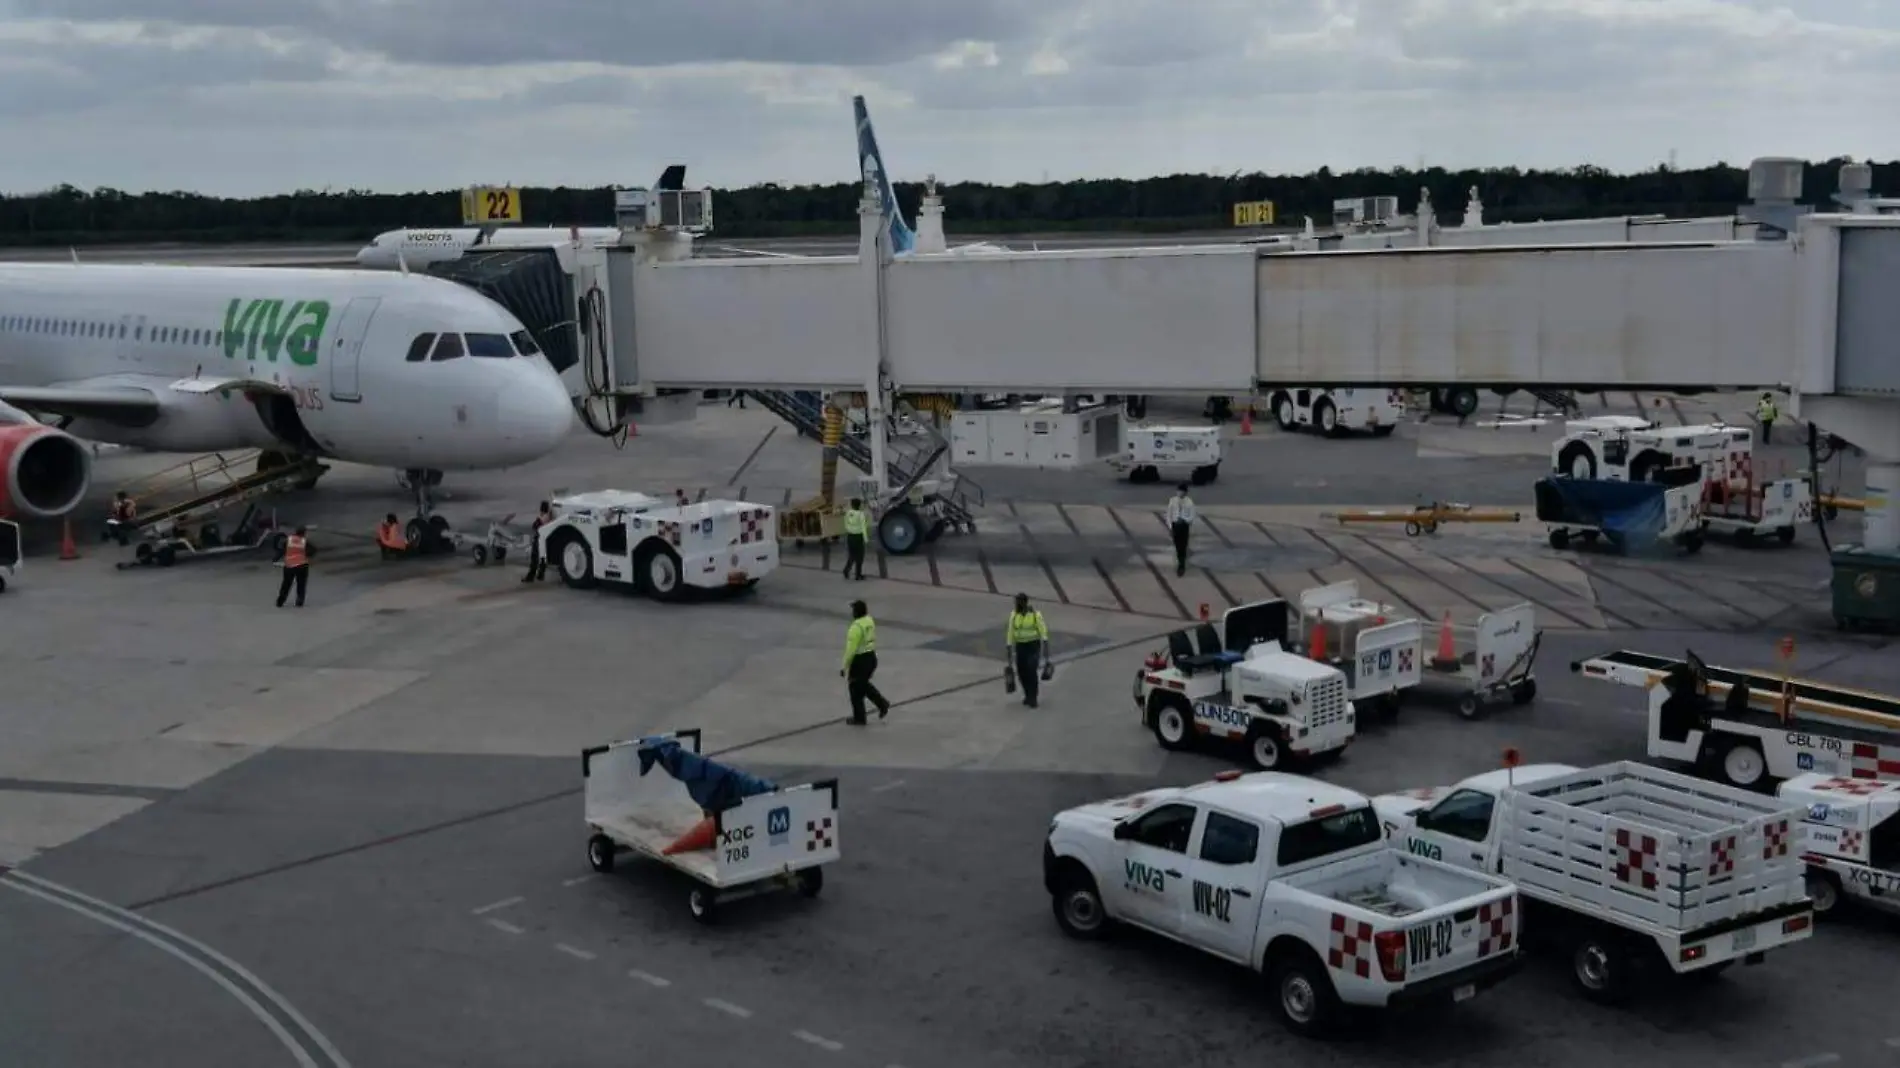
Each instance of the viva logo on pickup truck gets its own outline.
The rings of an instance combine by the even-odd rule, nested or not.
[[[1450,954],[1453,942],[1453,924],[1450,918],[1416,926],[1407,932],[1410,964],[1418,965]]]
[[[286,301],[275,299],[234,299],[228,302],[222,333],[222,347],[227,358],[236,359],[241,354],[255,362],[261,354],[267,362],[276,362],[280,354],[287,355],[292,363],[302,366],[317,364],[320,340],[331,313],[331,305],[325,301]]]
[[[1409,853],[1436,861],[1442,861],[1442,851],[1439,846],[1428,841],[1408,836],[1406,843],[1406,848]]]
[[[1125,860],[1125,882],[1129,889],[1148,890],[1157,893],[1165,893],[1165,875],[1163,871],[1133,860]]]

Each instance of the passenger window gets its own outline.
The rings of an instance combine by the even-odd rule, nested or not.
[[[509,336],[517,352],[524,357],[537,355],[542,352],[531,335],[527,330],[513,332]]]
[[[409,348],[406,358],[407,362],[425,362],[436,340],[436,335],[432,333],[425,333],[416,337]]]
[[[1219,813],[1210,811],[1203,833],[1200,859],[1216,864],[1234,866],[1251,864],[1256,858],[1259,841],[1259,829],[1255,824]]]
[[[466,337],[467,350],[470,356],[485,358],[514,358],[516,354],[507,337],[500,334],[478,333],[468,333]]]
[[[1472,790],[1461,790],[1452,794],[1418,817],[1416,824],[1420,829],[1432,831],[1475,842],[1483,841],[1487,835],[1496,799],[1488,794]]]
[[[460,334],[446,333],[440,335],[431,357],[432,362],[440,362],[463,357],[467,354]]]
[[[1134,821],[1130,840],[1142,845],[1177,853],[1186,853],[1197,811],[1194,806],[1185,804],[1168,804],[1148,812]]]

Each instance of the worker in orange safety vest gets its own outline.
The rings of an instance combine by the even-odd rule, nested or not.
[[[276,602],[277,607],[283,607],[294,586],[297,606],[304,607],[310,560],[315,550],[309,543],[305,526],[299,526],[286,539],[281,560],[282,576]]]
[[[408,545],[404,531],[395,514],[387,514],[377,529],[377,541],[381,551],[382,559],[387,560],[405,555],[408,551]]]

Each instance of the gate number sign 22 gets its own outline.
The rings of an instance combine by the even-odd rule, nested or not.
[[[491,220],[512,218],[512,196],[510,190],[490,190],[485,193],[485,213],[487,218]]]

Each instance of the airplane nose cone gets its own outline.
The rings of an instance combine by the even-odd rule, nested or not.
[[[497,395],[497,406],[501,421],[509,438],[533,459],[551,452],[567,438],[575,421],[575,410],[565,385],[548,367],[522,368],[534,372]]]
[[[372,247],[365,247],[358,252],[355,256],[355,261],[358,265],[365,266],[370,266],[373,264],[375,249]]]

